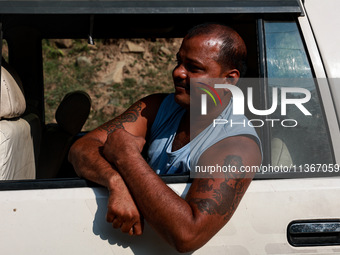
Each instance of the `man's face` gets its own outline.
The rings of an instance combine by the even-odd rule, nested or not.
[[[190,102],[190,78],[222,78],[225,74],[220,64],[216,62],[221,44],[221,41],[213,35],[200,35],[188,39],[184,39],[177,55],[178,64],[173,71],[173,77],[175,88],[175,101],[183,107],[188,109]]]

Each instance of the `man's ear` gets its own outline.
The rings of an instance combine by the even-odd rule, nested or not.
[[[223,77],[225,77],[227,83],[229,84],[236,85],[240,77],[240,72],[236,69],[232,69],[230,70],[229,70],[225,72]]]

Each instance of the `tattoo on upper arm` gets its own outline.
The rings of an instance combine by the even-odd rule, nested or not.
[[[206,193],[204,192],[211,191],[213,187],[212,183],[211,185],[209,185],[209,181],[214,179],[212,178],[203,178],[205,179],[201,179],[198,181],[199,183],[196,191],[199,192]]]
[[[193,202],[196,205],[200,212],[210,215],[218,214],[224,216],[225,221],[230,218],[238,205],[242,197],[248,186],[248,182],[244,181],[245,174],[241,174],[238,170],[236,173],[229,172],[225,174],[225,180],[220,184],[219,188],[213,189],[212,181],[216,181],[212,178],[203,178],[198,181],[198,186],[196,190],[197,192],[202,193],[213,190],[213,193],[212,198],[194,198],[189,201]],[[232,155],[228,155],[224,161],[224,166],[229,166],[235,169],[240,170],[241,166],[243,166],[242,158],[240,156]]]
[[[140,114],[142,102],[137,102],[136,104],[132,106],[125,112],[121,115],[110,121],[102,125],[99,129],[102,130],[107,131],[108,135],[117,129],[124,129],[124,128],[123,124],[129,122],[135,122],[139,116]]]

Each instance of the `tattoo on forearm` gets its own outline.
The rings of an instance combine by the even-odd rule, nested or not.
[[[246,176],[238,171],[234,173],[228,172],[225,176],[225,180],[221,183],[218,189],[213,189],[213,184],[210,182],[215,180],[211,178],[209,180],[208,178],[199,180],[197,190],[195,191],[203,193],[213,190],[213,198],[194,198],[190,201],[197,205],[197,208],[203,213],[210,215],[218,214],[224,216],[225,221],[230,218],[238,205],[243,195],[247,188],[247,183],[243,178]],[[234,155],[228,155],[224,161],[224,165],[227,166],[233,167],[239,170],[243,164],[241,157]]]
[[[129,122],[135,122],[139,116],[140,115],[141,105],[143,103],[139,102],[138,102],[121,115],[115,118],[115,119],[104,124],[98,129],[103,130],[105,130],[109,134],[113,132],[117,129],[124,129],[124,128],[123,124]]]

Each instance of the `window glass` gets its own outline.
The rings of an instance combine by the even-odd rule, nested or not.
[[[89,45],[86,40],[58,39],[50,40],[44,39],[42,43],[43,47],[45,99],[45,114],[46,124],[55,122],[54,114],[62,98],[69,92],[77,90],[84,90],[90,95],[92,102],[91,112],[88,120],[85,124],[83,130],[88,131],[93,129],[122,113],[126,108],[139,99],[153,93],[168,93],[173,91],[172,71],[176,64],[176,54],[180,46],[181,38],[137,39],[110,39],[96,40],[94,45]]]
[[[313,75],[296,22],[265,22],[265,37],[268,85],[269,108],[273,102],[273,94],[276,94],[273,88],[278,87],[277,93],[278,97],[277,108],[275,112],[268,117],[272,119],[289,120],[279,124],[271,127],[271,133],[272,139],[271,143],[272,165],[294,166],[330,163],[332,162],[332,156],[331,147],[328,130],[320,104],[319,95],[316,86],[317,81],[313,79]],[[300,100],[298,99],[307,98],[308,91],[312,98],[301,105],[313,115],[307,116],[302,110],[295,105],[283,103],[282,97],[285,93],[287,99]],[[306,93],[300,92],[285,92],[281,88],[286,88],[291,91],[293,87],[306,89]],[[282,104],[286,105],[286,115],[283,115],[281,108]]]

